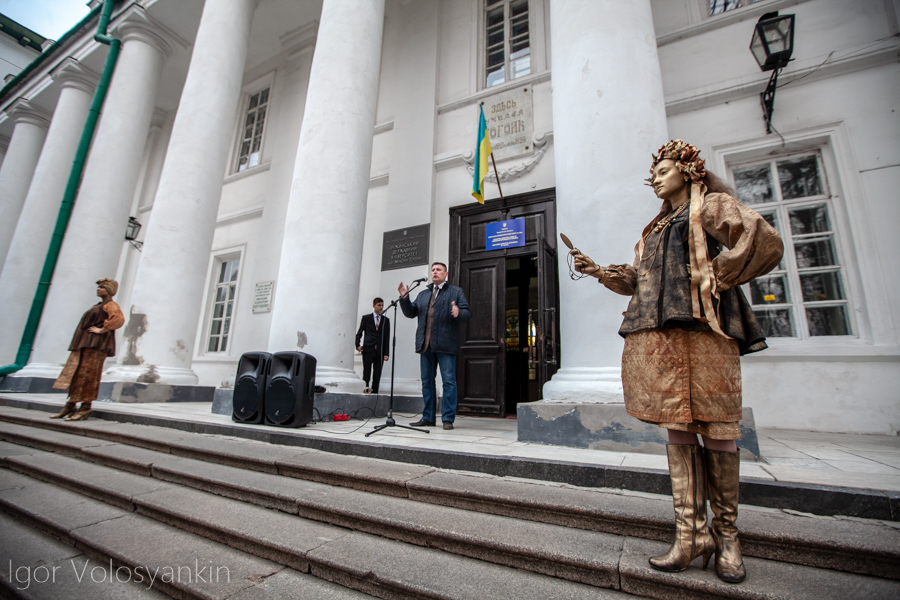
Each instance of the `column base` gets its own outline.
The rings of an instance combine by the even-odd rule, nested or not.
[[[640,453],[666,455],[667,431],[654,424],[645,423],[627,414],[624,404],[572,403],[550,403],[540,401],[517,405],[518,441],[618,452]],[[760,461],[760,451],[752,409],[744,406],[740,426],[742,437],[736,443],[741,452],[741,461]]]
[[[316,385],[325,387],[330,392],[335,392],[355,394],[361,393],[365,387],[365,383],[355,371],[351,369],[318,365],[316,366]]]
[[[52,393],[66,394],[67,390],[54,389],[52,386],[55,382],[56,378],[36,377],[29,377],[11,376],[0,377],[0,392],[45,394]]]
[[[595,368],[562,368],[543,387],[543,403],[555,403],[564,402],[605,404],[624,403],[624,397],[621,376],[621,369],[617,367],[599,367]]]
[[[396,378],[394,381],[394,396],[417,396],[421,398],[422,394],[422,384],[420,379],[406,378]],[[379,384],[379,394],[384,395],[389,395],[391,388],[391,379],[383,376]]]
[[[213,402],[216,388],[212,386],[186,385],[174,385],[159,383],[144,383],[103,381],[100,385],[98,400],[103,401],[123,403],[158,403],[181,402]]]
[[[199,382],[198,376],[189,368],[168,367],[155,365],[124,365],[118,364],[104,372],[103,379],[107,382],[121,382],[155,384],[164,384],[172,386],[197,386]]]
[[[51,379],[55,381],[59,376],[63,369],[64,365],[59,363],[29,363],[12,376],[16,378],[42,378]]]

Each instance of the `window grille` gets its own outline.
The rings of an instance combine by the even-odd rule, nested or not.
[[[732,10],[758,2],[763,0],[708,0],[709,12],[709,16],[713,16],[724,12]]]
[[[485,0],[485,87],[490,87],[531,74],[531,49],[528,0]]]
[[[835,227],[834,212],[820,155],[807,153],[734,168],[732,174],[738,198],[763,216],[781,235],[785,244],[784,258],[776,269],[746,286],[751,305],[767,337],[788,337],[801,338],[852,335],[851,309],[846,288],[846,272],[840,257],[840,239]]]
[[[242,132],[240,138],[237,171],[240,172],[259,165],[261,160],[261,152],[269,99],[269,87],[249,96],[248,106],[243,121]]]
[[[232,323],[239,269],[240,257],[229,260],[223,260],[219,265],[218,274],[214,291],[214,295],[207,348],[207,353],[220,353],[226,351]]]

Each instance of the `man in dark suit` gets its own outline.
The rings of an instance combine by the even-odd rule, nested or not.
[[[431,283],[411,302],[408,296],[408,288],[401,282],[398,289],[401,296],[400,306],[404,315],[409,318],[419,317],[416,335],[416,352],[420,354],[420,369],[423,391],[424,407],[421,420],[414,422],[414,426],[435,426],[436,389],[435,380],[438,365],[440,366],[443,388],[442,419],[444,430],[453,430],[457,406],[456,367],[459,347],[458,336],[459,322],[466,321],[472,316],[462,289],[447,282],[448,272],[445,263],[436,262],[431,265]]]
[[[355,344],[363,359],[363,378],[366,384],[365,393],[378,393],[380,379],[384,362],[389,361],[390,320],[382,314],[384,303],[381,298],[376,297],[373,301],[373,313],[367,314],[362,317],[355,339]],[[372,383],[370,388],[370,374]]]

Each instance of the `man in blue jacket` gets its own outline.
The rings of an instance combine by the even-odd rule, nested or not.
[[[403,314],[409,318],[419,317],[416,335],[416,352],[420,354],[420,368],[423,392],[424,407],[421,420],[410,424],[416,426],[435,426],[436,387],[435,380],[439,365],[443,384],[443,401],[442,412],[443,430],[453,430],[457,406],[456,368],[459,345],[458,336],[459,322],[469,320],[471,313],[462,288],[447,284],[448,272],[445,263],[436,262],[431,265],[431,283],[411,302],[408,296],[408,288],[401,282],[398,289],[401,296],[400,305]]]

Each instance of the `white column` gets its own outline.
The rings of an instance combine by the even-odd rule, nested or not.
[[[0,135],[0,168],[2,168],[2,164],[8,149],[10,139],[6,136]],[[0,270],[2,270],[2,263],[0,263]]]
[[[60,94],[40,157],[35,168],[33,180],[15,227],[0,281],[0,326],[0,364],[8,364],[14,360],[37,287],[73,162],[85,123],[97,79],[96,75],[83,67],[75,59],[67,58],[51,75],[52,79],[61,84]]]
[[[324,0],[294,171],[269,341],[269,351],[301,350],[317,358],[317,383],[341,390],[362,391],[363,383],[353,370],[353,340],[358,317],[356,313],[377,96],[385,0]]]
[[[192,385],[199,381],[190,367],[228,151],[234,133],[232,128],[239,100],[253,14],[257,0],[218,0],[205,4],[195,42],[190,65],[176,115],[165,161],[149,222],[145,224],[145,242],[132,296],[132,304],[117,365],[107,373],[109,380]]]
[[[397,14],[389,18],[391,33],[400,44],[394,95],[398,101],[402,99],[403,110],[394,112],[388,191],[388,201],[383,230],[375,233],[376,247],[381,248],[383,231],[431,223],[431,235],[434,240],[434,181],[435,177],[434,156],[437,112],[435,108],[437,93],[440,12],[437,0],[419,0],[404,6],[396,6]],[[396,361],[394,387],[395,393],[418,396],[422,393],[419,358],[415,351],[415,335],[417,320],[406,319],[398,308],[396,325],[397,349],[392,359]],[[371,310],[371,298],[378,295],[388,299],[396,297],[398,284],[401,280],[408,285],[412,280],[429,275],[429,266],[420,266],[381,272],[379,289],[361,289],[362,298],[359,304]],[[431,261],[449,262],[449,256],[435,254],[435,246],[430,239]],[[390,389],[390,371],[382,375],[381,389]],[[421,292],[420,288],[413,292],[413,297]],[[378,252],[378,269],[381,258]]]
[[[665,106],[650,0],[551,0],[552,87],[558,230],[568,235],[575,245],[601,264],[632,263],[634,246],[644,226],[658,212],[659,202],[644,184],[653,153],[668,140]],[[594,278],[573,282],[567,278],[565,247],[560,244],[561,369],[543,389],[545,401],[621,402],[621,355],[623,343],[617,333],[628,299],[603,289]]]
[[[96,280],[115,276],[122,249],[126,227],[147,141],[163,64],[174,49],[172,40],[144,17],[140,8],[115,25],[114,34],[122,40],[122,48],[104,105],[73,212],[55,271],[29,365],[20,372],[19,376],[56,377],[65,361],[72,331],[83,312],[95,302]]]
[[[47,133],[49,122],[49,114],[25,100],[21,99],[13,103],[6,113],[16,122],[0,171],[0,270],[2,270],[18,219],[30,185]]]

